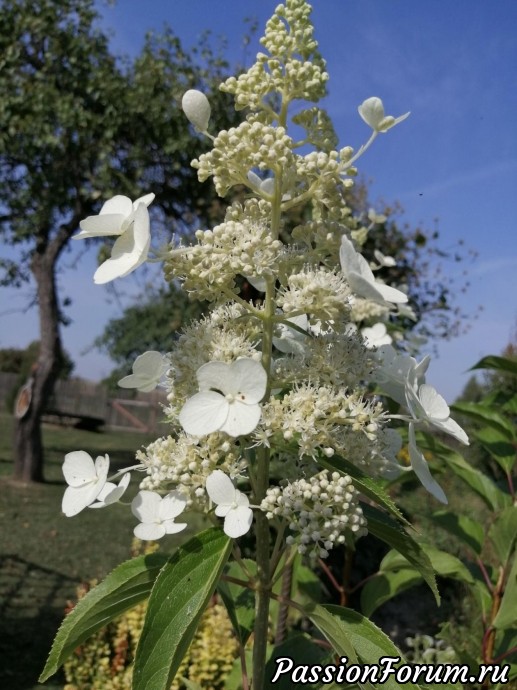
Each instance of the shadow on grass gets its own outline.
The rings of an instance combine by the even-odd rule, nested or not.
[[[12,690],[31,690],[37,686],[37,680],[43,668],[56,632],[63,618],[63,601],[74,592],[75,581],[71,578],[50,569],[36,565],[15,555],[0,556],[0,687]],[[55,677],[53,686],[48,685],[39,687],[61,687],[64,682],[63,678]]]

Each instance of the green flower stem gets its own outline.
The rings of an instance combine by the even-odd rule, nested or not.
[[[257,580],[255,604],[254,644],[253,649],[253,679],[252,686],[253,690],[263,690],[265,680],[264,676],[266,661],[269,619],[269,606],[271,590],[270,575],[270,558],[269,554],[270,538],[269,524],[266,515],[261,511],[257,511],[255,523],[256,527],[256,546]],[[268,376],[268,381],[264,401],[270,398],[271,384],[272,343],[275,307],[274,293],[275,289],[274,279],[270,277],[267,281],[263,316],[262,359],[262,364]],[[256,484],[253,500],[253,504],[260,505],[269,486],[269,475],[270,453],[269,448],[263,447],[257,452],[256,479]]]

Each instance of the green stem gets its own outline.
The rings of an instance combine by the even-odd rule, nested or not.
[[[269,552],[270,540],[269,524],[266,515],[261,511],[257,511],[256,518],[256,545],[257,579],[255,605],[254,641],[253,652],[253,690],[263,690],[265,681],[265,671],[269,623],[269,606],[271,590],[270,575],[270,556]],[[275,310],[274,291],[274,279],[269,279],[267,283],[264,307],[262,349],[262,364],[268,376],[268,381],[264,400],[269,399],[271,388],[272,341],[273,331],[273,318]],[[269,484],[270,449],[262,446],[257,453],[256,484],[253,500],[254,505],[260,505],[266,494]]]

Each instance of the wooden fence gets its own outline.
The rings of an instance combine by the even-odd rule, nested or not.
[[[46,420],[59,423],[84,426],[90,428],[103,425],[113,428],[140,431],[144,433],[163,433],[163,406],[166,402],[166,394],[161,390],[145,393],[125,389],[109,392],[104,386],[79,379],[72,379],[64,381],[57,381],[53,394],[46,408]],[[11,412],[6,407],[20,383],[18,375],[0,372],[0,411]]]

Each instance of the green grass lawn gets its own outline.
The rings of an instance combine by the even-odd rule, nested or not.
[[[63,678],[52,679],[44,685],[37,685],[37,677],[42,669],[54,635],[61,620],[67,600],[75,599],[75,588],[79,582],[93,578],[102,578],[114,567],[128,558],[136,521],[128,506],[117,505],[101,510],[86,510],[71,519],[61,513],[61,500],[65,486],[61,471],[64,454],[73,450],[85,450],[93,456],[108,453],[114,466],[127,466],[134,463],[134,451],[150,440],[141,434],[122,432],[91,432],[73,429],[46,426],[43,433],[45,453],[45,484],[19,485],[12,483],[9,478],[12,472],[12,418],[0,415],[0,687],[9,690],[32,690],[36,688],[62,688]],[[162,540],[165,550],[175,547],[174,537]],[[136,491],[138,482],[134,476],[129,493],[129,501]]]

